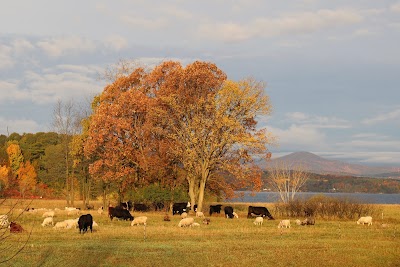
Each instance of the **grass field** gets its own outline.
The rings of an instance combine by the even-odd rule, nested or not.
[[[372,226],[357,225],[355,221],[339,220],[316,220],[315,226],[297,226],[293,217],[291,229],[277,229],[280,218],[273,220],[265,220],[263,226],[255,226],[252,219],[246,219],[246,204],[231,204],[239,214],[239,219],[225,219],[222,215],[210,217],[212,224],[194,228],[179,228],[177,225],[180,219],[177,215],[171,217],[171,222],[163,222],[164,212],[133,213],[134,216],[146,215],[148,219],[148,227],[138,226],[131,227],[128,221],[110,221],[106,213],[99,215],[96,210],[90,212],[99,225],[92,233],[80,234],[78,229],[67,229],[57,230],[50,227],[42,228],[42,211],[35,214],[24,213],[16,220],[27,230],[21,234],[12,234],[0,244],[0,261],[13,254],[30,237],[25,247],[15,258],[3,264],[5,266],[248,266],[400,266],[400,205],[379,205],[379,209],[383,211],[383,217],[375,218]],[[65,201],[36,200],[29,205],[36,208],[44,207],[53,209],[57,207],[61,209],[65,206]],[[78,216],[68,215],[64,212],[56,212],[55,222]],[[12,203],[9,201],[0,208],[0,214],[6,213]],[[273,204],[265,204],[273,214]],[[28,202],[18,203],[18,208],[24,207]],[[14,210],[13,219],[19,212]],[[389,224],[382,228],[382,223]],[[194,220],[201,223],[200,218]]]

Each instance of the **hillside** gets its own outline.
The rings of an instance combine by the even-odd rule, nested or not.
[[[294,166],[299,165],[303,167],[306,171],[319,174],[327,174],[344,175],[359,176],[382,177],[389,177],[389,173],[391,178],[400,178],[400,172],[395,170],[395,168],[387,167],[375,167],[367,166],[359,164],[353,164],[335,160],[329,160],[321,157],[309,152],[295,152],[288,155],[274,159],[263,165],[262,168],[268,169],[275,166]]]

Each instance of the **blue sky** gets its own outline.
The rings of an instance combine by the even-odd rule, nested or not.
[[[260,127],[264,127],[277,137],[277,144],[270,149],[275,157],[296,151],[310,151],[327,158],[367,164],[400,166],[400,1],[338,1],[304,0],[283,1],[257,0],[230,1],[226,0],[202,1],[91,1],[63,0],[9,1],[1,0],[0,17],[0,134],[14,133],[49,131],[53,107],[58,99],[80,101],[100,92],[105,84],[96,78],[105,68],[121,59],[134,60],[152,66],[169,59],[178,60],[185,64],[197,60],[210,61],[226,72],[230,79],[237,80],[250,76],[267,83],[266,91],[274,108],[272,115],[266,118],[260,118]]]

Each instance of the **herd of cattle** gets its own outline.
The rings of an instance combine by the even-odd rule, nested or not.
[[[131,225],[138,225],[142,224],[146,226],[147,216],[134,217],[130,212],[135,211],[145,212],[151,210],[146,204],[134,204],[130,201],[127,202],[123,202],[116,206],[108,208],[108,215],[111,221],[115,218],[122,220],[132,221]],[[53,228],[79,228],[79,233],[86,233],[89,228],[91,232],[94,225],[96,225],[91,214],[84,214],[77,218],[58,222]],[[194,222],[194,218],[187,217],[191,207],[190,201],[172,204],[172,215],[180,215],[182,218],[178,225],[179,227],[194,226],[199,226],[199,224]],[[250,206],[248,208],[247,218],[255,218],[254,225],[262,225],[265,217],[271,220],[275,220],[266,207]],[[9,222],[7,215],[0,215],[0,229],[10,228],[10,232],[18,233],[24,231],[21,225],[14,222]],[[55,212],[51,210],[44,212],[42,217],[46,217],[43,221],[42,226],[54,225],[53,219]],[[229,219],[240,218],[231,206],[225,206],[224,211],[225,217]],[[296,225],[315,225],[315,218],[309,215],[302,221],[296,219]],[[209,205],[209,216],[216,214],[220,214],[222,210],[222,204]],[[197,210],[197,205],[193,205],[193,209],[196,213],[196,217],[203,217],[203,224],[210,224],[210,219],[205,217],[203,212]],[[372,225],[372,217],[361,217],[356,224],[363,224]],[[277,228],[290,228],[290,220],[281,220]],[[76,208],[66,207],[65,209],[69,214],[80,214],[80,209]],[[170,221],[169,216],[165,214],[164,221]],[[38,212],[34,209],[27,209],[26,212]],[[98,213],[102,215],[103,207],[98,209]],[[95,208],[91,205],[90,209]]]

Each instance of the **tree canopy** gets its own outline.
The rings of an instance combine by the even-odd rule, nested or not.
[[[136,68],[130,75],[120,76],[105,88],[99,99],[92,117],[85,146],[85,154],[94,160],[89,173],[106,181],[119,184],[120,194],[130,187],[163,179],[162,175],[169,173],[172,179],[178,179],[180,175],[187,179],[190,199],[201,208],[207,181],[227,185],[224,180],[228,177],[232,180],[238,179],[236,184],[250,182],[256,185],[260,184],[261,173],[252,162],[252,155],[266,153],[267,145],[270,141],[265,130],[257,130],[257,116],[270,114],[271,108],[268,97],[264,93],[264,84],[251,79],[246,79],[238,82],[227,80],[226,74],[213,63],[196,61],[184,67],[179,62],[167,61],[148,71],[143,68]],[[177,169],[181,171],[166,171]]]

